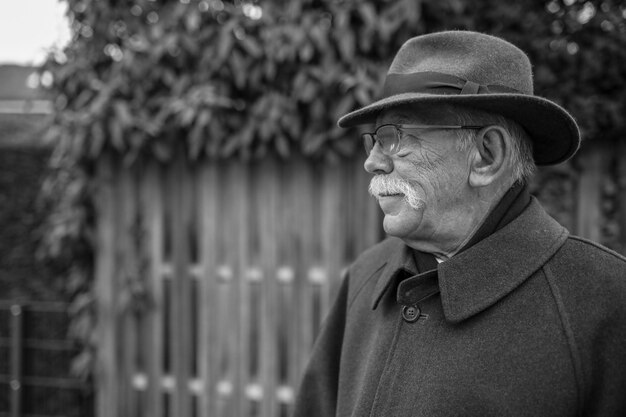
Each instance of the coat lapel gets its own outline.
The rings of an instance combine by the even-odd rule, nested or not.
[[[438,276],[444,313],[447,320],[455,324],[489,307],[511,292],[546,263],[564,243],[568,235],[568,231],[560,225],[545,212],[536,199],[532,198],[531,203],[522,214],[500,230],[477,243],[470,248],[439,265]]]
[[[542,266],[563,245],[569,233],[545,212],[536,199],[532,198],[530,203],[519,216],[499,230],[437,266],[437,274],[443,309],[446,318],[449,322],[458,323],[487,308],[511,292]],[[395,239],[394,248],[378,279],[372,298],[372,308],[376,309],[384,294],[392,288],[396,288],[401,280],[418,273],[413,255],[413,251],[399,239]],[[398,290],[398,302],[413,298],[416,294],[403,294]],[[427,272],[413,277],[417,279],[432,280],[431,273]],[[415,285],[406,285],[407,291],[418,292]]]
[[[376,309],[383,296],[391,287],[395,287],[402,278],[413,275],[418,272],[413,257],[413,250],[407,246],[399,239],[393,238],[395,248],[392,249],[392,254],[383,269],[374,289],[372,300],[372,309]]]

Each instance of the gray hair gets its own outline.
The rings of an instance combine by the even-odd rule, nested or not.
[[[448,112],[456,118],[459,124],[466,125],[497,125],[502,127],[510,134],[513,139],[512,146],[512,163],[514,176],[514,180],[528,181],[532,176],[536,168],[536,165],[533,158],[533,148],[531,138],[521,125],[514,121],[501,115],[459,106],[446,106]],[[469,130],[461,130],[459,136],[459,148],[463,150],[469,149],[473,142],[477,131]]]

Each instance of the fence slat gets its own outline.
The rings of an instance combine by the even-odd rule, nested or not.
[[[317,227],[316,208],[319,203],[319,191],[315,186],[316,167],[305,163],[304,158],[297,158],[291,166],[290,201],[291,220],[288,233],[289,239],[293,241],[293,260],[296,273],[296,279],[295,284],[297,293],[298,313],[295,318],[299,325],[297,331],[296,346],[298,361],[298,380],[301,375],[313,343],[313,331],[312,327],[313,319],[313,289],[308,279],[310,266],[316,264],[319,257],[319,246],[315,241],[319,235],[319,227]],[[299,164],[303,168],[298,168]]]
[[[219,316],[220,324],[219,338],[216,342],[223,344],[220,348],[220,362],[221,372],[217,387],[220,403],[219,416],[227,417],[237,415],[242,415],[238,401],[241,396],[241,386],[239,370],[240,364],[236,363],[241,329],[241,321],[239,304],[241,303],[241,295],[239,290],[239,277],[241,273],[239,261],[241,247],[239,240],[239,218],[237,208],[237,188],[242,186],[239,179],[240,174],[237,164],[223,165],[221,175],[223,186],[221,190],[219,215],[222,219],[219,234],[219,257],[222,261],[220,268],[220,284],[221,289],[220,312]]]
[[[248,370],[249,366],[248,343],[250,309],[249,286],[245,276],[250,264],[249,244],[248,240],[249,220],[248,214],[250,207],[250,188],[248,184],[250,177],[249,164],[238,161],[230,179],[234,182],[231,185],[234,191],[234,208],[236,223],[234,229],[236,236],[237,259],[233,259],[233,264],[237,264],[237,281],[236,285],[237,291],[234,292],[234,300],[236,324],[234,334],[234,348],[231,352],[236,354],[232,361],[234,374],[234,394],[233,411],[234,415],[249,416],[249,403],[246,396],[246,389],[248,385]]]
[[[579,181],[578,193],[576,233],[581,236],[595,241],[599,241],[601,237],[602,215],[602,182],[605,171],[605,153],[602,146],[597,145],[589,148],[585,158],[585,162],[581,165],[584,167]]]
[[[280,238],[277,234],[276,218],[278,194],[276,181],[277,177],[276,160],[268,158],[260,164],[260,171],[257,176],[257,189],[262,190],[258,203],[256,220],[259,224],[261,262],[264,278],[262,284],[262,310],[260,358],[261,362],[261,382],[263,389],[262,416],[277,416],[277,405],[276,398],[277,384],[278,324],[279,318],[277,312],[277,282],[276,278],[277,262],[277,242]]]
[[[342,195],[350,195],[348,176],[350,166],[338,165],[333,165],[323,170],[321,182],[322,206],[319,214],[321,225],[321,244],[323,253],[322,263],[325,268],[326,282],[320,283],[321,309],[320,313],[324,314],[328,309],[331,295],[329,291],[338,289],[340,278],[340,270],[345,258],[346,239],[350,230],[350,219],[354,216],[346,204],[342,204]],[[317,322],[321,321],[322,317],[318,317]]]
[[[276,181],[279,193],[276,210],[277,256],[277,266],[276,275],[279,281],[280,295],[283,308],[280,313],[283,320],[282,330],[285,338],[286,357],[278,359],[285,361],[285,374],[280,381],[282,385],[289,387],[292,391],[282,394],[289,394],[293,397],[293,390],[298,381],[300,369],[301,324],[302,306],[303,295],[301,293],[303,287],[296,276],[300,261],[298,257],[299,248],[295,243],[293,238],[294,234],[293,229],[297,226],[304,226],[297,213],[295,188],[298,184],[294,172],[302,161],[297,158],[293,160],[288,163],[277,164],[276,173]],[[286,413],[291,414],[291,404],[285,404]],[[282,398],[282,401],[288,400],[292,402],[293,398]]]
[[[142,406],[146,416],[163,417],[161,384],[163,360],[163,345],[168,342],[164,340],[163,327],[164,316],[163,311],[164,302],[162,269],[163,265],[164,236],[163,227],[164,220],[162,184],[159,167],[154,163],[150,163],[146,169],[142,188],[143,208],[146,220],[147,234],[146,250],[149,257],[148,274],[148,283],[150,297],[149,308],[144,321],[146,327],[145,332],[146,338],[143,345],[151,348],[141,349],[145,359],[147,374],[147,389]]]
[[[171,416],[189,416],[191,409],[191,401],[188,384],[190,373],[189,359],[191,358],[190,349],[190,304],[189,299],[191,295],[189,253],[190,202],[190,191],[188,174],[186,170],[183,155],[179,155],[174,162],[170,192],[173,197],[171,201],[172,217],[172,242],[173,274],[171,284],[171,299],[172,311],[170,324],[172,332],[171,346],[172,358],[172,373],[175,385],[171,406]]]
[[[140,254],[136,253],[135,239],[138,239],[137,233],[142,233],[137,222],[137,191],[133,172],[128,170],[121,170],[118,175],[119,183],[116,200],[119,205],[119,211],[120,217],[118,221],[121,225],[118,241],[118,248],[121,267],[119,277],[120,281],[120,289],[123,293],[121,299],[125,300],[126,305],[122,305],[123,310],[119,312],[120,316],[121,343],[123,350],[120,359],[120,371],[122,379],[118,385],[120,394],[121,406],[124,411],[124,415],[135,415],[137,408],[137,394],[132,385],[132,381],[137,371],[136,355],[138,342],[136,316],[133,312],[133,286],[143,277],[137,276],[140,272],[138,262],[140,262]]]
[[[356,201],[356,211],[357,215],[352,218],[353,229],[355,232],[352,237],[354,241],[353,247],[353,251],[347,255],[347,259],[353,259],[366,249],[381,240],[385,235],[382,225],[382,213],[375,199],[367,192],[371,176],[369,175],[364,175],[363,162],[364,164],[364,157],[357,159],[352,172],[351,177],[353,184],[349,189],[354,190],[354,194],[350,201]]]
[[[98,165],[98,190],[96,207],[98,220],[97,227],[97,245],[95,273],[95,289],[98,296],[96,301],[98,318],[97,330],[99,346],[97,369],[95,371],[96,401],[96,416],[101,417],[116,417],[120,415],[118,391],[118,383],[122,382],[118,373],[117,343],[118,325],[116,318],[116,299],[119,295],[114,278],[117,267],[117,261],[115,253],[117,234],[117,208],[114,189],[114,173],[116,169],[112,158],[104,156]]]
[[[219,294],[217,249],[218,243],[218,224],[219,214],[218,210],[219,196],[219,167],[215,163],[205,165],[202,169],[199,184],[201,199],[201,206],[202,226],[201,263],[203,267],[199,323],[200,329],[200,346],[199,351],[200,377],[205,383],[200,405],[200,417],[218,416],[216,389],[219,379],[220,342],[216,343],[219,332],[218,324],[219,314]]]

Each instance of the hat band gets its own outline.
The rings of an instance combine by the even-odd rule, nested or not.
[[[443,95],[491,94],[496,93],[509,93],[524,94],[517,90],[509,87],[498,85],[483,85],[448,74],[435,72],[418,72],[420,73],[398,74],[388,74],[386,78],[383,90],[383,97],[387,97],[404,93],[421,93]]]

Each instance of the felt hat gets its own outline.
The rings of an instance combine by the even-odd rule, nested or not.
[[[381,99],[341,117],[338,122],[339,127],[348,127],[375,122],[379,112],[395,106],[414,103],[451,103],[503,115],[517,122],[526,130],[533,142],[533,154],[536,165],[551,165],[565,161],[576,152],[580,144],[580,135],[578,127],[572,116],[563,108],[550,100],[534,95],[531,63],[524,52],[512,44],[502,39],[481,33],[466,31],[446,31],[415,37],[404,43],[393,60],[387,74]]]

